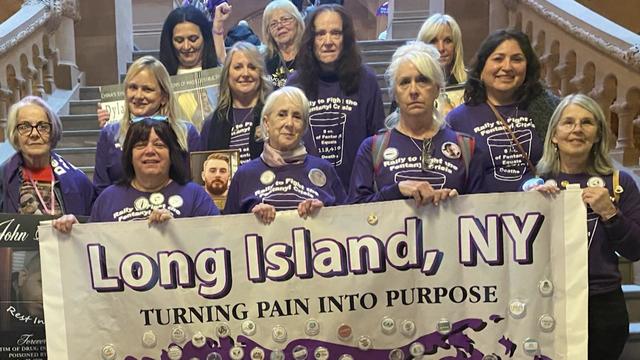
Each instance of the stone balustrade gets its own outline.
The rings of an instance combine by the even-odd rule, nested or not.
[[[595,13],[576,2],[560,0],[505,0],[492,2],[491,7],[505,7],[508,13],[508,25],[524,32],[529,36],[542,64],[542,77],[553,92],[562,96],[577,92],[589,94],[601,105],[616,136],[616,146],[612,153],[614,157],[626,166],[637,166],[640,146],[640,36],[622,27]],[[493,9],[496,13],[502,9]]]
[[[4,140],[8,108],[24,96],[34,95],[46,98],[55,93],[57,89],[71,90],[76,85],[78,72],[75,63],[75,43],[72,35],[69,39],[69,31],[58,31],[62,29],[73,29],[73,23],[77,13],[75,0],[27,0],[16,14],[0,25],[0,143]]]

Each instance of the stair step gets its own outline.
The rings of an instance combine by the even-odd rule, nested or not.
[[[408,19],[412,20],[419,19],[423,22],[429,17],[429,11],[427,10],[414,10],[410,11],[395,11],[393,16],[393,20],[394,22],[398,20],[408,20]]]
[[[640,285],[630,284],[622,285],[622,286],[629,314],[629,318],[630,322],[636,322],[640,323]]]
[[[98,123],[97,116],[94,112],[94,114],[78,115],[64,115],[60,117],[62,122],[63,128],[65,130],[93,130],[98,129]]]
[[[92,114],[96,112],[99,100],[92,99],[88,100],[73,100],[69,102],[70,107],[68,112],[72,115],[79,115]]]
[[[391,49],[379,50],[370,50],[362,51],[363,62],[367,63],[374,62],[390,62],[392,56],[396,49]]]
[[[56,148],[56,152],[60,154],[63,158],[72,164],[77,167],[94,166],[96,149],[95,147],[76,147],[72,148]]]
[[[623,352],[619,360],[637,360],[639,356],[640,352],[640,323],[636,322],[632,322],[629,326],[629,339],[628,339]]]
[[[385,40],[370,40],[358,41],[358,46],[362,52],[380,50],[391,50],[395,51],[399,47],[403,45],[408,41],[414,40],[416,36],[401,39]]]
[[[80,100],[91,100],[100,99],[99,87],[97,86],[86,86],[80,88],[80,95],[79,93]]]
[[[394,38],[415,38],[417,35],[419,30],[426,18],[412,18],[410,19],[394,19],[391,25],[391,33]]]
[[[88,147],[95,147],[99,138],[100,130],[95,129],[93,130],[72,130],[64,131],[61,139],[57,146],[60,148],[65,148]]]
[[[145,50],[139,50],[133,51],[132,58],[134,61],[144,56],[145,56],[149,55],[159,59],[159,49],[155,49],[149,50],[143,49]],[[129,64],[127,64],[127,69],[129,66]]]
[[[384,73],[389,65],[389,61],[383,61],[381,62],[371,62],[367,63],[368,66],[372,68],[375,72],[377,74],[384,74]]]

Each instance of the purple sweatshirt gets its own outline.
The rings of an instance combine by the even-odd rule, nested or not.
[[[625,172],[620,171],[619,183],[623,191],[620,195],[619,203],[615,204],[619,211],[617,216],[605,223],[591,208],[587,206],[587,225],[589,248],[589,291],[590,295],[605,293],[613,291],[621,286],[621,276],[618,266],[618,257],[617,253],[632,261],[640,261],[640,195],[636,184],[632,177]],[[561,173],[554,177],[546,178],[556,180],[559,187],[563,188],[562,183],[566,181],[571,184],[580,184],[581,188],[587,187],[587,182],[593,176],[586,174],[567,174]],[[613,197],[613,175],[600,176],[609,192]]]
[[[381,147],[383,132],[368,138],[361,144],[354,164],[348,198],[348,203],[361,203],[402,199],[406,197],[400,193],[398,182],[405,180],[416,180],[427,181],[436,189],[448,188],[457,189],[460,194],[465,194],[467,179],[465,165],[458,142],[457,133],[444,125],[432,139],[430,154],[429,169],[422,170],[422,153],[423,141],[406,136],[395,129],[390,130],[389,141],[378,164],[374,164],[375,160],[372,151],[374,144]]]
[[[271,168],[260,158],[255,159],[241,166],[233,177],[228,193],[224,214],[249,213],[254,206],[260,203],[272,204],[277,210],[285,210],[296,209],[299,203],[307,199],[319,199],[327,206],[339,205],[344,203],[346,197],[344,189],[337,175],[335,170],[329,162],[313,156],[307,155],[303,163]]]
[[[319,83],[318,94],[317,98],[309,98],[310,108],[309,127],[303,139],[306,148],[309,154],[321,157],[334,165],[343,185],[348,186],[354,161],[358,147],[365,138],[374,134],[377,130],[382,128],[385,117],[380,88],[377,82],[375,73],[369,67],[363,66],[361,72],[361,77],[358,92],[348,96],[341,90],[337,76],[320,78]],[[298,75],[295,71],[290,77],[287,85],[298,85]]]
[[[447,121],[454,130],[471,135],[476,139],[474,158],[478,165],[475,171],[479,171],[480,180],[477,185],[469,189],[469,193],[509,192],[518,191],[523,180],[530,172],[525,159],[511,137],[486,103],[474,106],[463,104],[457,107],[448,114]],[[514,105],[495,107],[508,123],[533,165],[537,164],[542,155],[543,141],[536,133],[535,127],[526,110],[519,109]]]
[[[93,183],[98,194],[99,194],[107,187],[118,181],[123,176],[122,161],[122,145],[118,141],[120,126],[119,122],[107,124],[101,131],[96,149],[95,166],[95,170],[93,178]],[[199,136],[197,131],[193,124],[187,122],[187,139],[189,152],[198,150],[199,142]],[[185,161],[189,162],[188,157]]]
[[[175,218],[219,215],[219,211],[203,187],[192,182],[182,185],[172,182],[161,190],[153,193],[139,191],[128,185],[113,185],[104,190],[94,203],[89,222],[110,222],[140,220],[147,219],[153,209],[168,209]]]

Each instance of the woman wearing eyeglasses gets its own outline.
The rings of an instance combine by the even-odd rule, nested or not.
[[[466,190],[469,173],[468,169],[473,148],[473,142],[470,137],[455,132],[446,126],[441,114],[432,106],[445,82],[443,71],[438,61],[438,52],[433,46],[418,42],[413,42],[399,48],[394,54],[386,75],[392,97],[398,102],[398,109],[387,118],[386,123],[388,128],[364,140],[359,149],[355,159],[350,185],[348,203],[361,203],[411,198],[415,199],[418,206],[430,203],[436,204]]]
[[[267,71],[271,78],[275,89],[283,87],[288,79],[290,73],[294,71],[296,59],[304,30],[304,21],[300,13],[294,4],[288,0],[275,0],[268,4],[263,13],[262,31],[266,46],[265,59]]]
[[[96,200],[91,213],[89,222],[108,222],[146,220],[150,223],[160,223],[176,218],[218,215],[219,211],[203,187],[191,182],[189,171],[184,158],[186,154],[180,145],[171,125],[167,120],[150,117],[136,119],[130,124],[123,144],[122,159],[124,175],[120,181],[104,190]],[[62,232],[68,233],[77,221],[73,215],[66,215],[53,222],[53,227]]]
[[[121,178],[123,174],[121,160],[123,141],[132,120],[141,117],[152,117],[167,118],[177,137],[181,148],[186,151],[194,151],[198,149],[199,135],[193,124],[183,121],[181,112],[173,91],[168,72],[161,62],[150,56],[144,56],[135,61],[130,67],[125,77],[124,84],[126,106],[123,116],[119,122],[108,124],[102,129],[97,145],[96,153],[95,170],[93,181],[98,193]]]
[[[57,216],[67,213],[73,213],[81,215],[89,215],[95,195],[94,189],[90,181],[82,171],[69,163],[53,151],[62,135],[62,125],[58,116],[40,97],[28,96],[12,106],[9,110],[7,127],[8,141],[18,151],[0,167],[0,200],[2,212],[9,213],[49,215]]]

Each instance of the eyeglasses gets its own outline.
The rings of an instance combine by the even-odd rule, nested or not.
[[[594,119],[589,118],[579,119],[565,118],[560,121],[558,125],[561,128],[565,131],[573,131],[579,123],[581,129],[596,127],[596,123]]]
[[[285,26],[289,25],[293,22],[294,18],[291,16],[284,16],[276,20],[271,21],[268,26],[270,30],[274,30],[278,28],[279,25]]]
[[[30,136],[34,128],[38,134],[42,136],[42,135],[46,135],[50,134],[52,127],[50,123],[46,122],[39,122],[35,125],[31,125],[31,124],[26,122],[22,122],[16,126],[18,133],[23,136]]]
[[[432,157],[431,152],[432,144],[432,140],[431,138],[429,139],[425,139],[423,140],[422,149],[422,170],[428,170],[431,166],[431,161]]]
[[[148,120],[153,121],[167,121],[168,119],[168,117],[164,115],[154,115],[152,116],[135,117],[130,120],[132,124],[135,123],[142,121]]]

